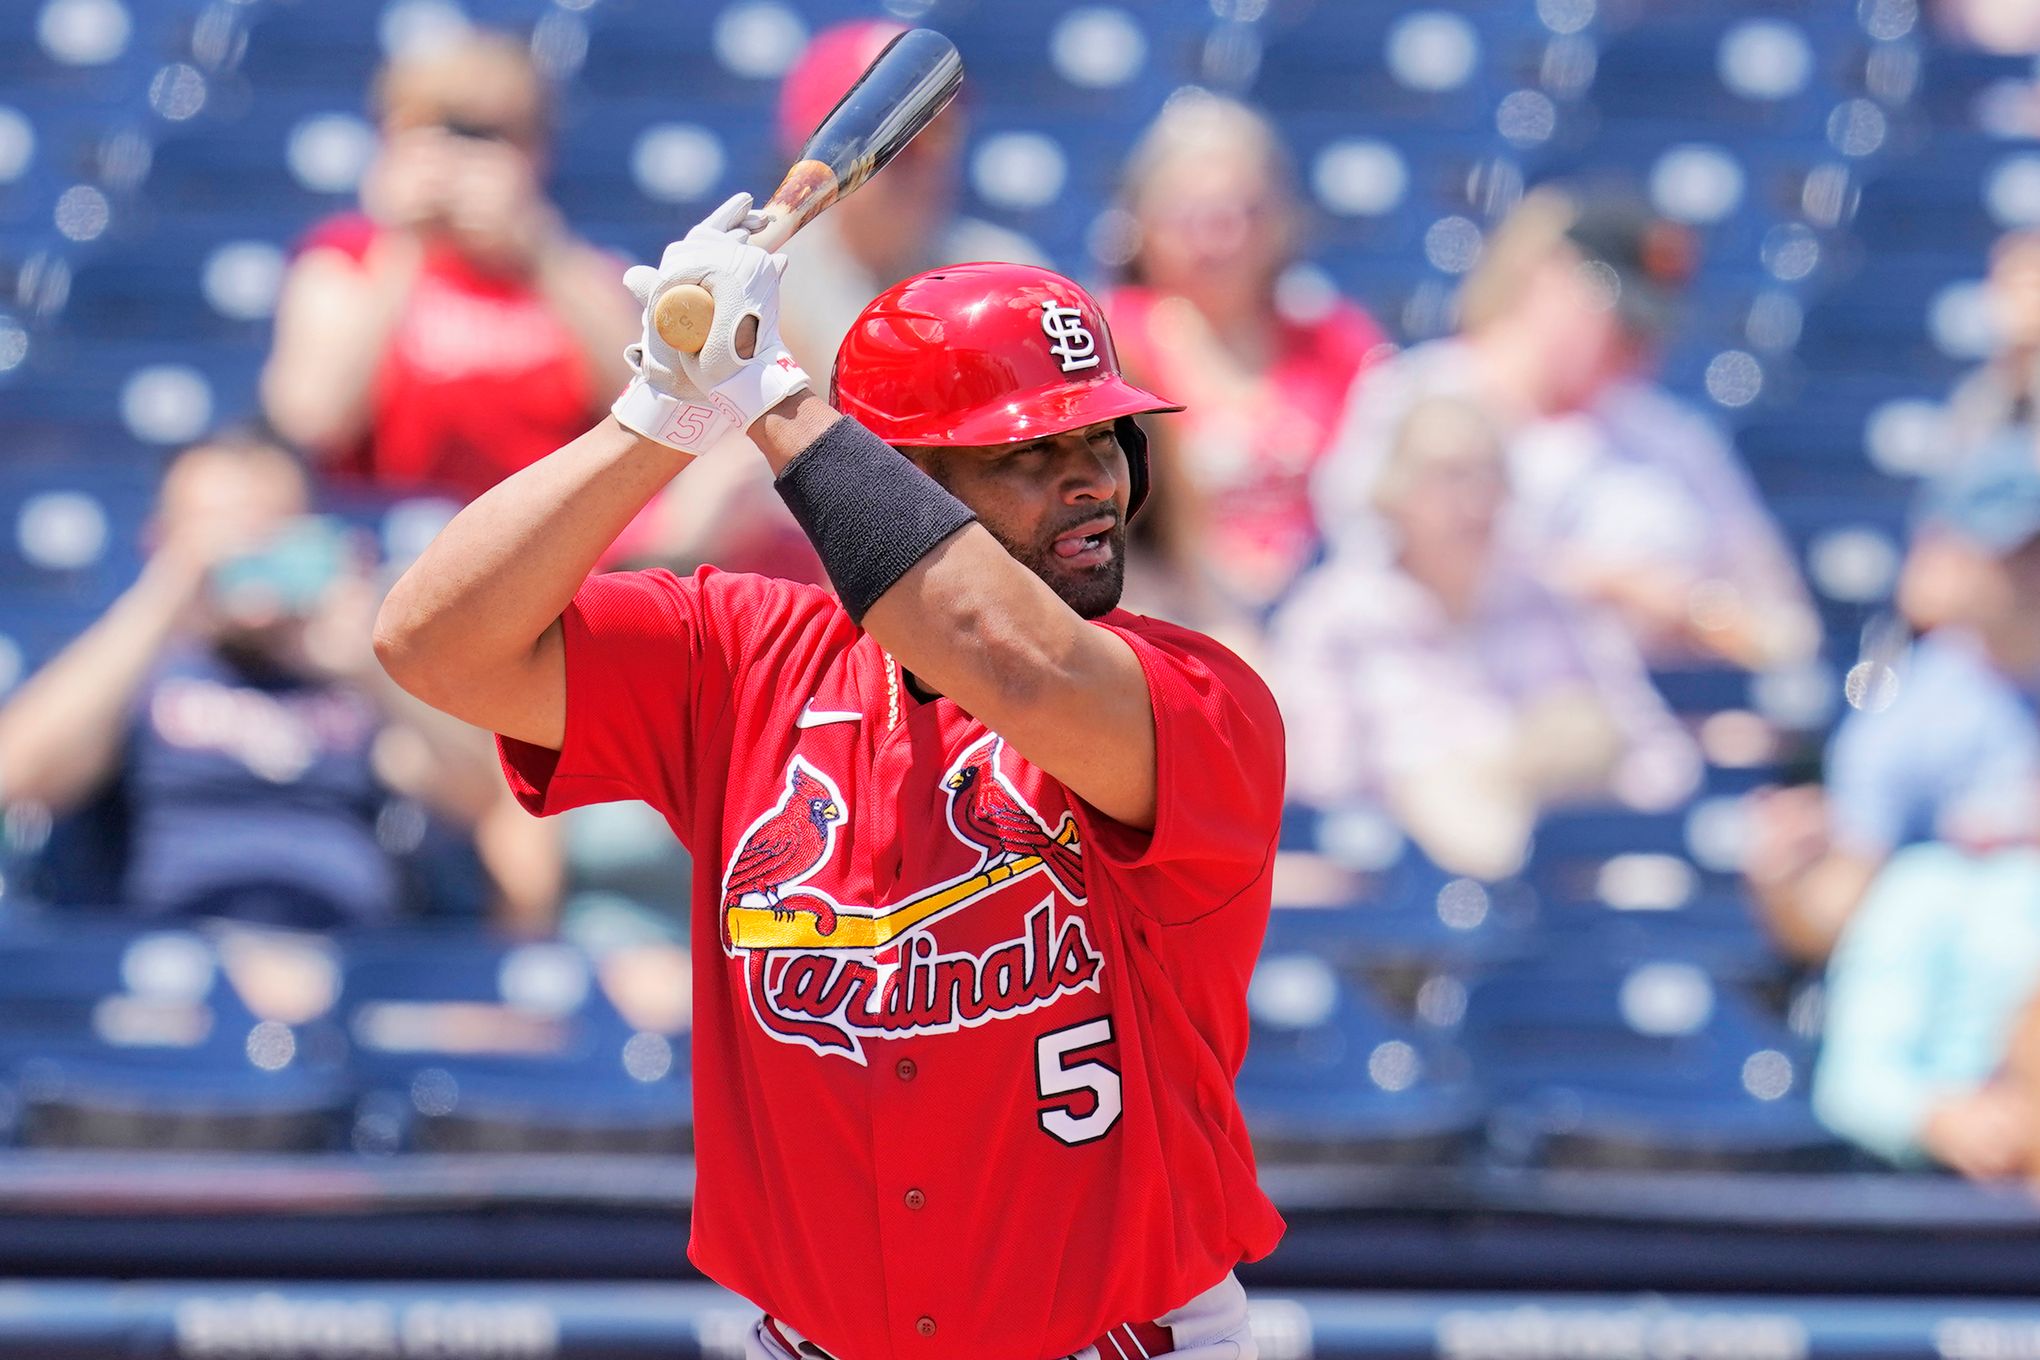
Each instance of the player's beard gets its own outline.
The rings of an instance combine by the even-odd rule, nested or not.
[[[1045,529],[1032,544],[1020,544],[991,524],[984,525],[1009,553],[1048,584],[1081,618],[1098,618],[1118,607],[1123,592],[1126,556],[1126,531],[1124,518],[1116,517],[1105,537],[1112,550],[1109,561],[1093,567],[1075,569],[1065,566],[1052,547],[1058,536],[1098,516],[1096,508],[1063,523]]]

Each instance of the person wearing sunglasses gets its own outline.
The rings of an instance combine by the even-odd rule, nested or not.
[[[381,143],[361,182],[359,211],[321,222],[304,239],[285,281],[261,392],[269,420],[284,437],[314,452],[328,475],[402,493],[427,490],[468,500],[582,430],[629,377],[621,354],[633,335],[633,306],[615,261],[572,233],[544,191],[552,113],[550,92],[523,45],[506,35],[476,31],[445,45],[393,57],[373,86]]]

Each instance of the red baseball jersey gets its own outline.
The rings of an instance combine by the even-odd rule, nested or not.
[[[663,571],[592,576],[564,615],[568,718],[560,752],[502,740],[506,772],[524,805],[541,815],[600,800],[645,799],[693,852],[694,1070],[698,1179],[689,1256],[701,1270],[845,1360],[1046,1360],[1074,1352],[1118,1324],[1155,1319],[1276,1245],[1284,1223],[1262,1191],[1232,1086],[1249,1034],[1244,995],[1267,922],[1283,779],[1281,719],[1265,686],[1245,663],[1205,636],[1121,611],[1098,621],[1132,645],[1148,681],[1157,726],[1160,802],[1153,832],[1135,832],[1093,810],[950,701],[917,702],[894,661],[821,589],[706,568],[685,581]]]

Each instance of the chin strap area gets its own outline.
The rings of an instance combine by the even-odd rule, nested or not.
[[[1144,431],[1132,416],[1118,418],[1114,425],[1115,433],[1127,456],[1130,473],[1130,490],[1128,508],[1129,518],[1140,509],[1147,496],[1150,482],[1149,473],[1148,439]]]

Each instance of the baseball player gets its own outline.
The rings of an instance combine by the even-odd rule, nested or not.
[[[827,403],[778,342],[777,287],[784,260],[747,243],[749,196],[739,195],[627,281],[648,311],[631,383],[602,424],[469,505],[390,592],[376,646],[392,676],[426,701],[497,732],[509,781],[535,814],[620,798],[651,803],[691,851],[697,1186],[689,1257],[701,1271],[761,1306],[751,1356],[872,1360],[1132,1360],[1161,1354],[1239,1360],[1255,1355],[1234,1265],[1271,1251],[1284,1224],[1262,1191],[1232,1085],[1248,1035],[1244,993],[1266,924],[1283,776],[1280,718],[1265,686],[1243,662],[1204,636],[1119,610],[1126,525],[1146,491],[1145,440],[1132,416],[1181,409],[1123,380],[1099,306],[1069,279],[1029,265],[961,265],[909,278],[869,304],[841,346]],[[619,530],[692,459],[759,456],[827,567],[837,593],[738,573],[589,573]],[[649,318],[658,295],[683,282],[708,288],[716,320],[698,357],[667,347]]]

